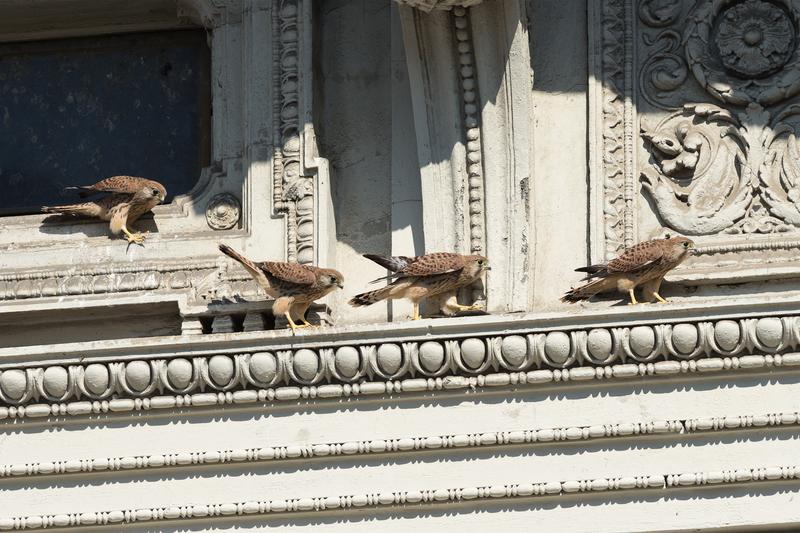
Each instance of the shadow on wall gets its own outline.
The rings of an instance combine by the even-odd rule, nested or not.
[[[315,3],[316,36],[315,71],[317,78],[314,109],[320,153],[330,161],[338,241],[361,253],[390,253],[392,249],[392,232],[411,231],[417,249],[422,249],[421,194],[407,73],[402,48],[398,49],[398,42],[402,43],[396,4],[390,0],[325,0]]]
[[[443,29],[455,28],[454,11],[415,12],[414,16],[433,22],[422,27],[418,36],[425,53],[438,59],[422,66],[423,76],[438,79],[426,105],[454,105],[453,113],[462,123],[431,125],[429,146],[419,153],[420,138],[415,126],[406,54],[415,52],[405,48],[398,6],[391,0],[326,0],[315,3],[316,51],[315,120],[321,155],[330,159],[338,241],[361,253],[389,253],[393,250],[392,233],[410,232],[406,239],[416,252],[424,250],[420,168],[451,161],[455,150],[465,145],[463,100],[451,95],[463,93],[463,74],[452,61],[453,51],[458,49],[455,33]],[[556,0],[529,0],[532,66],[536,70],[535,90],[554,92],[586,92],[586,7],[584,2],[573,2],[567,10]],[[488,38],[507,40],[514,29],[511,21],[504,20],[502,10],[479,6],[471,10],[472,24],[481,34],[473,36],[476,44]],[[494,106],[501,96],[506,56],[483,62],[487,67],[477,75],[482,106]],[[564,27],[581,29],[573,32],[579,38],[563,41]],[[492,37],[481,29],[493,27]],[[505,43],[489,48],[503,51]],[[490,20],[473,19],[491,14]],[[564,53],[572,60],[563,61]]]

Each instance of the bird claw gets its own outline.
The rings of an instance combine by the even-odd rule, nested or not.
[[[140,233],[131,234],[126,234],[126,238],[129,244],[137,244],[142,245],[146,239],[146,236]]]

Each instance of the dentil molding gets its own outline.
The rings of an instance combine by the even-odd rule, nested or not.
[[[601,493],[634,489],[664,492],[689,487],[725,484],[743,484],[795,480],[800,479],[800,466],[770,466],[772,467],[734,468],[715,471],[633,475],[575,480],[558,480],[485,486],[442,488],[426,488],[419,490],[398,490],[392,492],[299,498],[283,500],[254,500],[243,502],[220,502],[146,508],[140,508],[0,518],[0,530],[35,530],[57,527],[77,527],[117,525],[144,522],[150,523],[170,520],[193,519],[206,519],[237,516],[282,515],[290,513],[359,510],[369,510],[425,504],[449,504],[477,500],[517,499],[550,496],[564,496],[585,493]]]
[[[59,476],[74,474],[101,474],[106,472],[146,470],[162,468],[196,468],[211,465],[251,462],[255,463],[300,460],[304,461],[341,456],[393,455],[424,451],[446,451],[455,449],[548,444],[603,439],[634,439],[656,435],[680,435],[710,432],[727,432],[753,428],[763,432],[768,428],[800,425],[800,412],[699,418],[683,420],[660,420],[645,422],[630,422],[554,428],[522,429],[476,433],[421,436],[298,445],[285,445],[235,449],[157,453],[111,457],[58,459],[37,462],[0,465],[0,478],[11,478],[54,475]]]

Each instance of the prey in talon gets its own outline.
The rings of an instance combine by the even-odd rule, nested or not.
[[[245,268],[267,295],[275,299],[272,310],[275,316],[284,315],[292,331],[306,327],[314,327],[304,317],[311,304],[337,288],[343,288],[344,277],[337,270],[286,262],[254,262],[224,244],[219,244],[220,251],[238,262]]]
[[[373,291],[358,294],[348,302],[355,307],[370,305],[382,300],[404,298],[411,300],[413,307],[412,321],[420,319],[419,305],[422,299],[438,296],[440,302],[446,302],[447,307],[462,311],[479,310],[477,305],[468,306],[457,304],[456,293],[460,288],[472,285],[489,267],[487,258],[479,255],[464,255],[442,252],[413,257],[397,256],[390,257],[368,254],[363,255],[392,272],[390,276],[372,281],[376,283],[385,279],[390,282],[386,287]]]
[[[114,176],[87,186],[67,187],[67,190],[77,190],[81,198],[104,194],[102,198],[63,206],[42,207],[42,212],[93,218],[108,221],[111,232],[115,235],[122,233],[129,243],[142,244],[146,237],[142,233],[131,232],[130,226],[145,213],[164,201],[167,193],[163,185],[155,181],[139,177],[127,176]]]
[[[596,294],[609,290],[616,290],[629,295],[631,306],[638,303],[635,294],[635,289],[641,287],[645,301],[667,302],[659,293],[661,284],[666,274],[680,264],[692,254],[695,246],[693,241],[684,237],[667,237],[642,242],[625,250],[617,257],[607,263],[592,265],[576,269],[576,271],[588,273],[582,281],[592,280],[582,286],[572,289],[562,297],[560,301],[573,303],[583,300],[587,300]]]

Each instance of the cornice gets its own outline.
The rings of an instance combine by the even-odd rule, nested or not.
[[[741,485],[768,482],[795,480],[800,477],[800,466],[781,466],[725,469],[716,471],[631,475],[577,480],[558,480],[471,487],[425,488],[418,490],[401,490],[376,493],[295,498],[284,500],[254,500],[243,502],[219,502],[139,508],[0,518],[0,530],[34,530],[57,527],[96,526],[117,525],[144,522],[151,524],[168,520],[197,519],[207,520],[222,517],[275,515],[284,515],[290,513],[359,510],[372,510],[431,504],[449,504],[478,500],[527,499],[533,498],[576,495],[583,493],[604,493],[635,489],[665,493],[683,488],[710,485],[733,484]]]
[[[278,331],[117,340],[0,350],[0,418],[38,417],[207,406],[236,405],[315,398],[334,398],[444,390],[472,391],[477,388],[540,386],[555,382],[610,380],[800,366],[800,318],[793,295],[780,300],[739,299],[713,304],[699,302],[688,305],[642,306],[634,312],[610,308],[590,314],[586,312],[462,317],[405,323],[324,328],[294,336]]]

